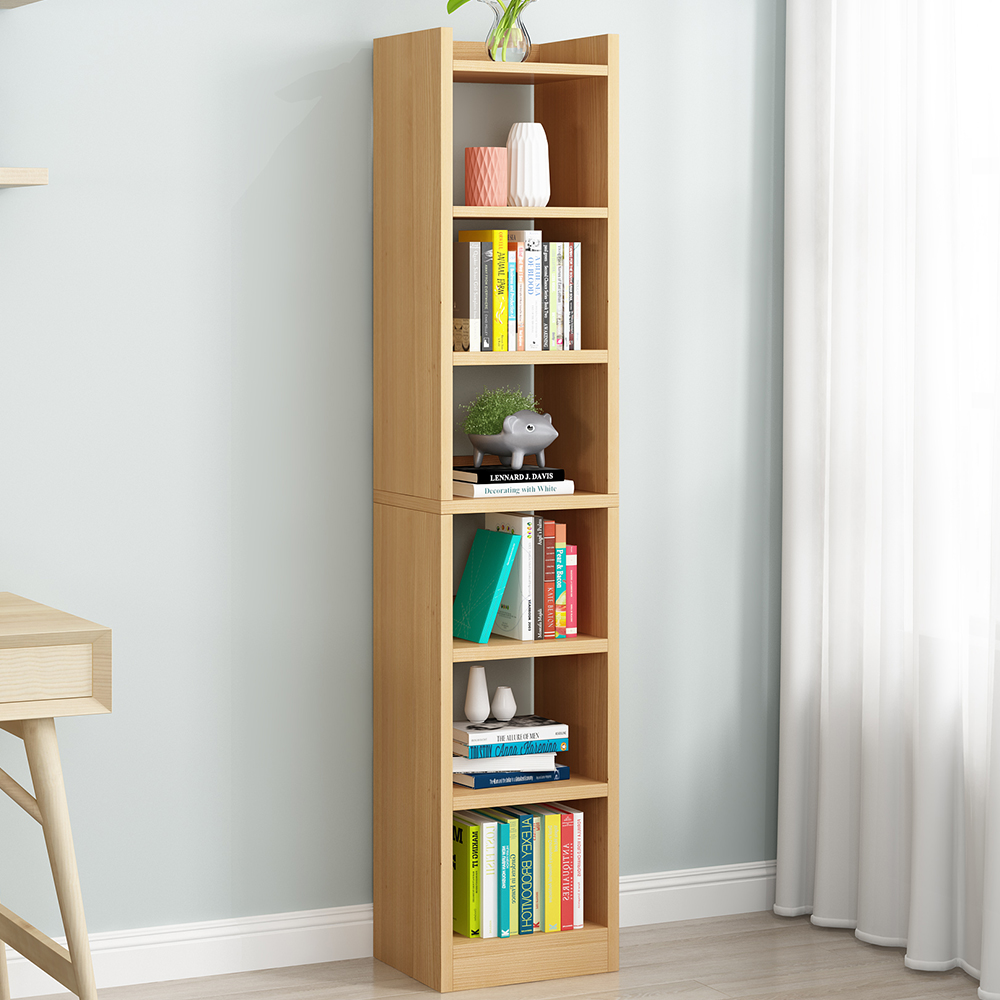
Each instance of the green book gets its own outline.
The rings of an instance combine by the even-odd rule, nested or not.
[[[453,636],[479,643],[487,643],[498,612],[500,603],[521,539],[519,535],[478,529],[461,580],[453,608]]]
[[[454,813],[453,818],[453,929],[455,933],[468,937],[480,937],[480,864],[479,827]]]

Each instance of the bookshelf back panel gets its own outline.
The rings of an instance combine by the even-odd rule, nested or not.
[[[607,838],[608,810],[607,799],[587,799],[569,800],[560,798],[551,800],[582,810],[584,814],[584,916],[586,921],[609,926],[609,855]],[[614,874],[617,881],[617,870]]]

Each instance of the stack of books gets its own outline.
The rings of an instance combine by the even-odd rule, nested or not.
[[[474,938],[507,938],[525,934],[567,931],[583,928],[584,815],[581,810],[557,803],[530,806],[462,811],[453,813],[453,928],[456,934]]]
[[[569,495],[575,492],[575,481],[566,479],[564,469],[523,465],[518,471],[499,464],[477,467],[471,466],[458,466],[453,468],[453,495],[472,498],[507,496],[532,496]]]
[[[453,316],[454,350],[477,352],[564,350],[582,350],[581,317],[581,243],[544,241],[541,231],[482,230],[461,232],[454,248]]]
[[[485,528],[477,531],[460,583],[453,607],[453,636],[485,644],[491,633],[524,641],[575,637],[578,633],[578,546],[567,543],[566,525],[528,513],[490,513],[485,515]]]
[[[569,768],[555,763],[555,754],[568,750],[569,735],[568,726],[539,716],[516,716],[507,722],[489,720],[479,724],[456,720],[453,725],[453,782],[473,788],[486,788],[564,780],[569,777]]]

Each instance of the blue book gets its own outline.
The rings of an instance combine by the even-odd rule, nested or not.
[[[568,739],[560,739],[519,741],[511,743],[491,744],[467,746],[453,742],[453,753],[473,759],[490,758],[564,752],[568,750]]]
[[[565,765],[557,765],[556,770],[549,772],[523,772],[519,771],[482,773],[476,774],[453,774],[453,783],[476,789],[508,786],[527,783],[539,783],[565,780],[570,777],[570,768]]]
[[[518,819],[518,840],[519,844],[518,855],[518,911],[516,918],[520,935],[533,933],[533,904],[534,892],[532,815],[515,808],[506,808],[498,810]]]
[[[453,636],[483,644],[488,642],[506,584],[521,540],[521,536],[478,528],[461,580],[453,607]]]

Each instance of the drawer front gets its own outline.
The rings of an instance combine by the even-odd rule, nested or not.
[[[93,692],[93,647],[91,643],[0,649],[0,703],[19,702],[91,697]]]

